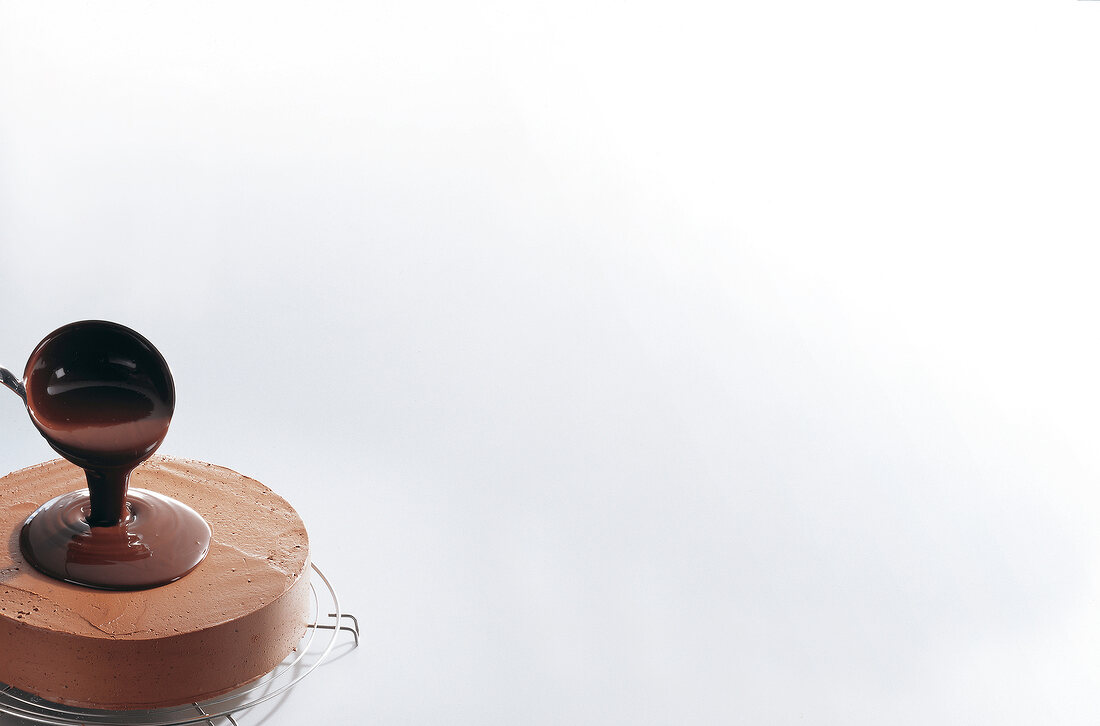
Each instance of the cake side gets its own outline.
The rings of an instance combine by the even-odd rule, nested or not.
[[[174,636],[134,640],[91,638],[18,626],[9,619],[0,619],[0,641],[6,656],[1,681],[54,702],[72,706],[119,710],[159,708],[208,699],[249,683],[272,670],[295,648],[303,636],[309,616],[309,579],[303,576],[292,588],[267,606],[212,628]]]

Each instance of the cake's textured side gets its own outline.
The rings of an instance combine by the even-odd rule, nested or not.
[[[134,473],[132,484],[175,497],[197,510],[210,524],[215,534],[208,557],[196,570],[175,583],[146,591],[116,592],[92,590],[51,579],[27,565],[18,549],[18,531],[24,519],[40,502],[83,485],[82,471],[59,459],[0,478],[0,532],[8,536],[0,554],[0,681],[63,704],[116,709],[163,707],[204,699],[229,691],[268,672],[293,650],[304,632],[309,613],[308,542],[302,522],[291,506],[262,484],[224,468],[193,461],[155,457]]]
[[[140,640],[90,638],[14,625],[8,618],[0,622],[0,642],[4,644],[6,683],[55,702],[70,705],[119,710],[164,707],[206,699],[230,691],[270,671],[290,653],[303,635],[308,614],[309,579],[302,577],[294,587],[271,604],[240,619],[205,630],[175,636]]]

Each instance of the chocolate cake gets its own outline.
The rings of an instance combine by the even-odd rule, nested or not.
[[[304,633],[309,615],[309,546],[304,524],[290,505],[264,485],[221,466],[155,455],[132,472],[130,487],[167,495],[193,508],[209,524],[212,534],[207,555],[192,571],[174,582],[149,589],[111,591],[81,586],[50,577],[29,565],[20,549],[20,531],[29,515],[47,499],[86,487],[85,471],[65,460],[55,460],[15,472],[0,479],[0,535],[6,538],[0,552],[0,681],[61,704],[117,710],[165,707],[206,699],[232,690],[267,673],[292,652]]]

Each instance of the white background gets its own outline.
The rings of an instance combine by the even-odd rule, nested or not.
[[[363,624],[363,645],[316,672],[275,708],[241,715],[241,724],[1094,724],[1100,717],[1100,345],[1097,337],[1100,222],[1100,3],[1071,1],[426,3],[0,3],[0,363],[18,371],[43,335],[69,321],[102,317],[135,327],[161,348],[176,374],[177,414],[161,452],[219,463],[261,479],[292,501],[308,524],[315,556]],[[12,395],[1,395],[0,465],[6,472],[52,457]]]

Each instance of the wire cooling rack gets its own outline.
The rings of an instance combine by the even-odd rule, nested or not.
[[[235,717],[245,710],[275,698],[292,688],[328,658],[342,632],[350,633],[356,648],[359,641],[359,626],[355,616],[342,611],[337,595],[330,582],[316,565],[311,566],[316,577],[311,578],[312,615],[305,634],[295,651],[271,672],[242,688],[217,698],[169,708],[127,711],[112,711],[78,708],[57,704],[0,683],[0,712],[32,723],[65,726],[183,726],[187,724],[206,724],[210,726],[239,725]],[[316,584],[318,577],[325,586],[320,591]],[[331,631],[328,636],[317,637],[320,631]]]

